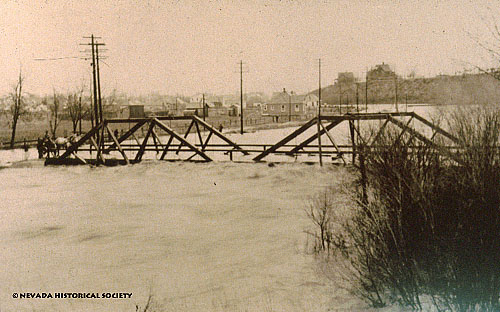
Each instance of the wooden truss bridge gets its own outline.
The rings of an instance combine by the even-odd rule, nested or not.
[[[401,130],[400,136],[406,135],[419,140],[427,145],[432,146],[443,155],[457,161],[456,150],[461,147],[459,140],[443,129],[414,112],[393,112],[389,113],[351,113],[340,115],[315,117],[296,129],[276,143],[256,144],[238,144],[214,127],[197,116],[156,117],[127,119],[107,119],[89,131],[74,144],[66,148],[62,155],[46,159],[46,164],[54,165],[83,164],[101,165],[132,164],[150,158],[153,152],[155,158],[161,160],[180,160],[210,162],[215,155],[229,155],[229,160],[233,160],[233,154],[240,154],[244,160],[262,161],[270,155],[288,155],[296,159],[300,156],[318,156],[318,158],[331,157],[332,161],[355,162],[357,152],[357,145],[361,144],[366,147],[375,146],[382,131],[390,124]],[[378,133],[373,138],[366,138],[360,128],[360,121],[379,121]],[[331,133],[343,123],[348,125],[348,134],[350,138],[346,144],[337,144],[339,134]],[[190,122],[184,134],[177,133],[168,123],[177,121]],[[118,131],[114,130],[118,124],[134,124],[124,133],[117,135]],[[443,138],[440,142],[447,141],[446,145],[436,143],[435,138],[438,134]],[[147,129],[143,138],[138,138],[139,129]],[[219,143],[209,143],[214,136]],[[345,159],[348,154],[352,154],[352,160]],[[112,152],[114,157],[108,157]]]

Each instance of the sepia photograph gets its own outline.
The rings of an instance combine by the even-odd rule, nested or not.
[[[42,311],[220,312],[435,311],[463,312],[500,311],[500,0],[129,0],[1,0],[0,13],[0,312]]]

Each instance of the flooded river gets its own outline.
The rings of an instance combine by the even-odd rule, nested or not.
[[[308,238],[304,231],[312,228],[304,210],[310,197],[326,186],[334,184],[341,185],[351,178],[345,167],[308,165],[297,162],[272,166],[264,163],[233,163],[227,162],[195,163],[148,161],[133,166],[92,168],[88,166],[64,167],[44,167],[42,161],[36,160],[36,150],[18,151],[0,151],[0,163],[12,165],[0,171],[0,311],[136,311],[136,306],[144,307],[151,294],[157,307],[154,311],[328,311],[365,310],[365,306],[341,289],[337,288],[319,272],[314,258],[308,251]],[[114,299],[93,298],[83,299],[13,299],[13,293],[131,293],[130,298]],[[237,143],[274,143],[291,132],[292,128],[259,131],[242,135],[228,134]],[[347,123],[333,134],[340,145],[348,136]],[[24,158],[32,160],[15,163]]]
[[[343,181],[348,176],[347,169],[340,167],[321,167],[298,164],[287,164],[270,167],[265,164],[144,162],[138,165],[108,168],[72,167],[44,167],[40,161],[24,163],[24,167],[0,169],[0,310],[5,311],[135,311],[135,305],[144,306],[150,293],[162,306],[162,311],[266,311],[324,311],[333,306],[347,308],[361,304],[338,289],[333,289],[330,282],[317,273],[314,257],[307,253],[307,236],[303,231],[311,227],[304,210],[307,199],[322,187]],[[112,292],[134,293],[130,299],[12,299],[13,292]]]

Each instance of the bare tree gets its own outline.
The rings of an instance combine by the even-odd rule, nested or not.
[[[497,8],[487,6],[479,15],[479,19],[482,21],[484,30],[478,33],[477,31],[471,32],[467,31],[469,38],[473,41],[489,55],[489,61],[487,58],[483,58],[483,62],[491,65],[489,66],[467,63],[480,72],[491,76],[500,81],[500,69],[499,65],[500,57],[500,24],[498,23],[498,19],[500,12]]]
[[[54,89],[53,94],[52,104],[47,104],[47,105],[49,109],[49,127],[52,137],[56,137],[56,130],[60,123],[62,118],[61,117],[62,106],[58,95]],[[48,99],[44,99],[45,102]]]
[[[10,99],[10,105],[7,112],[10,116],[11,120],[10,124],[12,129],[10,145],[10,149],[14,147],[17,124],[21,116],[27,112],[26,108],[26,104],[23,98],[23,92],[22,90],[24,79],[20,70],[18,80],[16,84],[13,88],[13,91],[9,95]]]
[[[73,133],[77,132],[78,123],[80,126],[80,133],[81,131],[81,127],[82,119],[85,113],[84,110],[85,109],[82,104],[83,87],[75,93],[70,93],[67,97],[67,109],[72,122],[73,129]]]

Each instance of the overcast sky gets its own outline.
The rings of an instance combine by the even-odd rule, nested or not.
[[[69,91],[84,82],[88,86],[90,78],[90,62],[74,58],[38,62],[37,58],[57,58],[82,56],[80,43],[87,42],[81,37],[93,34],[101,37],[107,48],[105,64],[101,65],[102,84],[105,94],[116,88],[130,94],[155,92],[190,95],[199,92],[232,93],[239,91],[239,60],[245,62],[244,91],[278,91],[283,88],[300,92],[312,90],[318,86],[318,58],[322,58],[322,85],[332,84],[338,72],[351,71],[360,77],[370,67],[383,62],[391,64],[402,76],[413,70],[419,75],[432,75],[462,70],[469,63],[483,65],[487,63],[484,52],[470,38],[468,32],[481,36],[488,34],[485,23],[490,17],[487,8],[500,3],[484,1],[215,1],[79,1],[57,0],[10,1],[4,0],[0,2],[0,95],[8,92],[15,81],[20,67],[26,76],[25,91],[41,94],[52,92],[52,87],[61,92]]]

